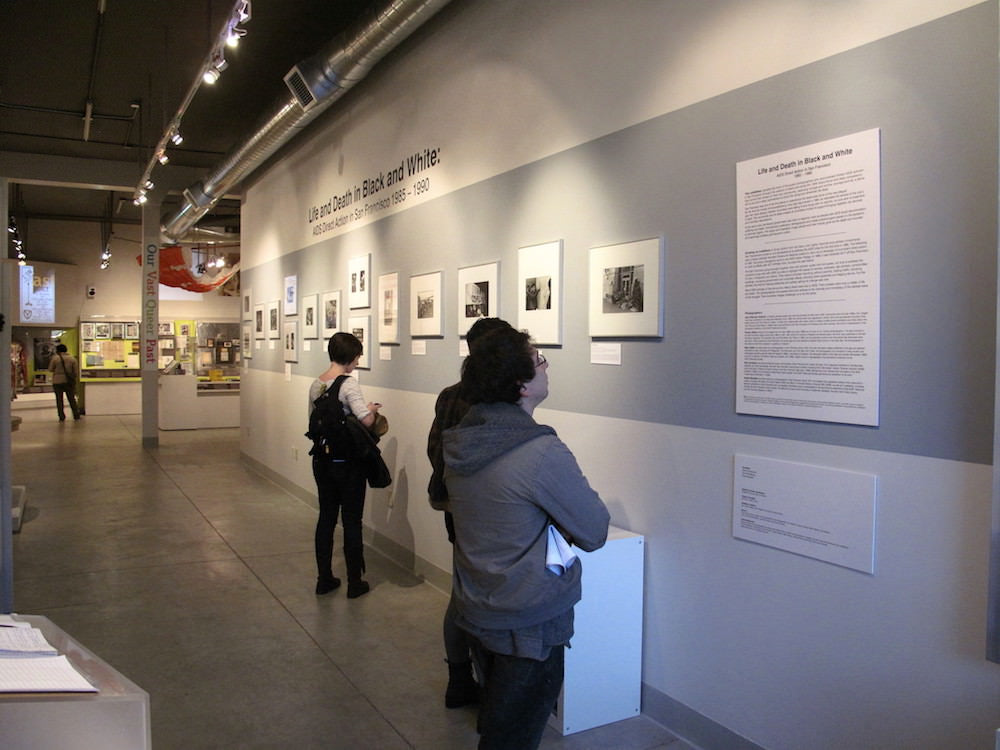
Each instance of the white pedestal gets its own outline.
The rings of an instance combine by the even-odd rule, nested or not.
[[[99,689],[99,693],[40,693],[0,694],[0,746],[6,750],[39,750],[43,748],[100,748],[104,750],[141,750],[151,748],[150,711],[148,694],[71,638],[46,618],[38,616],[19,616],[42,632],[47,641],[62,654],[66,655],[75,668],[93,685]]]
[[[174,430],[231,427],[238,427],[240,423],[240,397],[239,390],[198,390],[198,379],[193,375],[160,375],[159,380],[159,428],[163,430]]]
[[[644,537],[612,526],[605,547],[590,554],[575,549],[583,564],[582,599],[575,607],[575,634],[566,652],[563,689],[549,724],[565,735],[637,716],[640,712],[643,603]]]
[[[111,381],[89,380],[82,384],[85,391],[85,413],[92,416],[105,415],[141,414],[141,381]]]

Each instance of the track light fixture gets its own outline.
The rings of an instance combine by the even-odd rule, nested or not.
[[[153,156],[150,160],[139,182],[134,198],[135,205],[140,205],[145,199],[142,186],[147,185],[146,190],[152,190],[150,176],[157,163],[165,166],[169,160],[165,150],[169,144],[176,146],[181,144],[183,140],[179,130],[181,119],[199,87],[203,84],[214,84],[228,65],[222,52],[227,46],[235,47],[241,38],[246,35],[246,30],[237,26],[251,19],[251,0],[236,0],[225,24],[221,29],[201,71],[187,92],[184,99],[153,152]]]

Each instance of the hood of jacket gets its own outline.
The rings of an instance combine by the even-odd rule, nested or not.
[[[540,436],[556,434],[554,429],[545,425],[540,425],[518,405],[506,403],[473,404],[459,425],[443,432],[443,450],[445,466],[460,475],[470,475],[517,447]]]

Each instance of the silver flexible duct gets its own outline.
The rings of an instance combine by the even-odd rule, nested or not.
[[[185,202],[171,217],[164,217],[161,232],[166,242],[177,242],[235,185],[287,143],[303,128],[366,76],[370,69],[451,0],[392,0],[373,9],[372,16],[361,23],[353,34],[341,34],[315,55],[297,64],[284,79],[293,93],[287,100],[281,101],[255,132],[228,154],[219,166],[202,180],[184,191]]]

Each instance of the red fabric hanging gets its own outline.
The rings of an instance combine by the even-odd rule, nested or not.
[[[185,257],[179,245],[161,247],[159,251],[160,265],[159,281],[163,285],[182,288],[194,292],[210,292],[227,282],[239,269],[239,263],[220,273],[207,282],[198,279],[192,274],[189,262]],[[137,261],[141,264],[141,256],[137,256]]]

